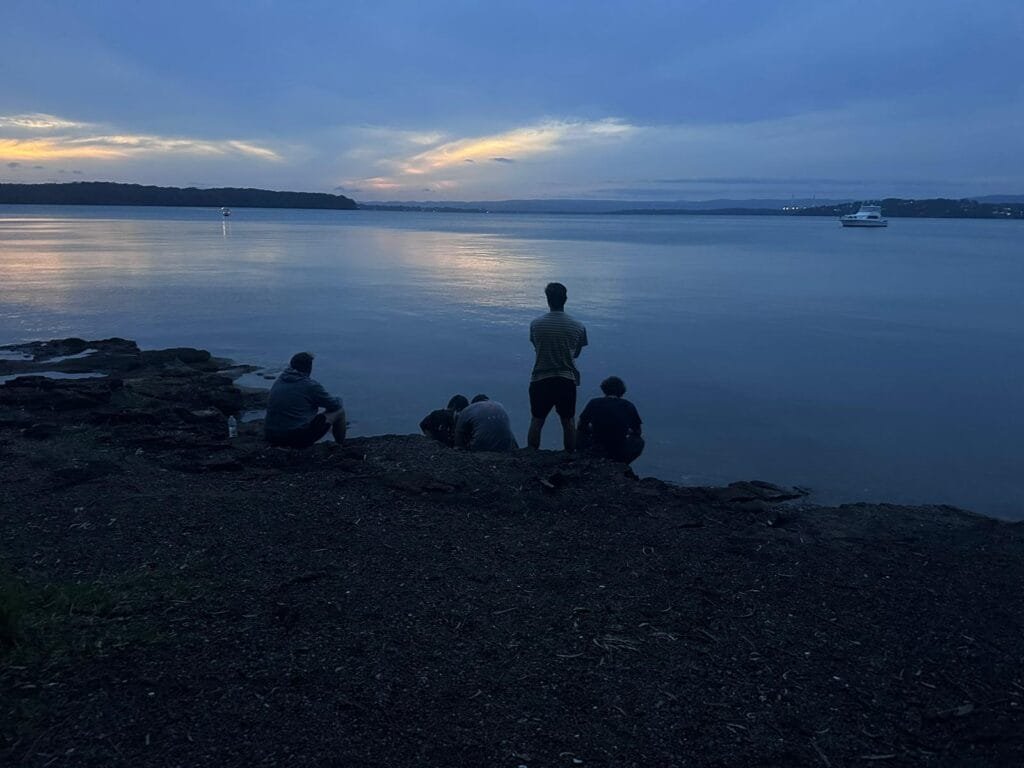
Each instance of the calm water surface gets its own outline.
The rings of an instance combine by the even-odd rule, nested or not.
[[[301,348],[318,353],[315,376],[344,397],[356,435],[415,431],[420,417],[455,393],[485,392],[507,405],[522,443],[528,421],[529,320],[544,310],[543,285],[557,279],[569,287],[568,311],[587,325],[591,342],[581,358],[581,400],[597,395],[600,378],[613,373],[624,378],[645,422],[649,446],[636,471],[686,483],[714,483],[751,478],[811,486],[821,501],[886,500],[902,503],[950,503],[1006,518],[1024,519],[1024,227],[1020,222],[894,220],[887,230],[843,230],[835,220],[817,218],[532,216],[239,210],[229,222],[206,209],[0,207],[0,343],[66,336],[135,338],[144,347],[187,345],[276,369]],[[557,447],[559,428],[549,421],[543,445]]]

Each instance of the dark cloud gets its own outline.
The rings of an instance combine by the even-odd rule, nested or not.
[[[79,170],[76,169],[71,172],[75,175],[83,175],[83,171]]]
[[[982,183],[1015,190],[1024,184],[1024,153],[1007,151],[1019,143],[1012,131],[1024,118],[1024,89],[1010,73],[1023,66],[1020,0],[991,0],[964,12],[962,2],[866,3],[861,0],[795,0],[791,3],[586,3],[387,3],[321,4],[316,14],[296,14],[280,3],[250,3],[245,14],[231,14],[233,46],[222,45],[223,25],[194,23],[212,13],[202,0],[182,0],[126,14],[114,3],[6,3],[0,43],[8,59],[34,62],[3,84],[6,104],[38,104],[62,120],[104,119],[103,132],[278,140],[311,158],[260,169],[250,162],[210,169],[208,157],[168,160],[140,151],[129,160],[90,165],[92,175],[174,182],[181,174],[212,173],[222,185],[277,187],[286,172],[290,187],[329,188],[340,179],[380,175],[377,159],[424,151],[438,140],[468,140],[554,121],[590,121],[613,118],[638,129],[636,134],[608,132],[599,154],[565,140],[551,164],[527,162],[529,149],[508,148],[525,166],[501,179],[501,196],[527,196],[553,177],[571,190],[594,191],[599,176],[619,177],[609,185],[663,186],[670,195],[704,194],[702,186],[769,192],[772,185],[800,182],[717,178],[777,174],[911,178],[936,172],[970,181],[950,191],[969,195]],[[356,126],[377,126],[414,139],[408,148],[367,152]],[[226,89],[213,72],[246,72],[246,89]],[[375,61],[357,79],[347,76],[352,61]],[[481,159],[464,163],[512,162],[475,149]],[[871,38],[849,21],[870,17]],[[202,57],[180,57],[184,48],[204,50]],[[27,129],[9,123],[3,130],[27,135]],[[93,128],[60,128],[73,136]]]
[[[41,170],[45,169],[45,166],[41,165],[37,165],[33,166],[33,169],[37,170]]]
[[[367,123],[453,128],[471,121],[515,124],[542,115],[591,115],[595,110],[639,123],[747,121],[837,107],[861,97],[895,101],[927,91],[945,104],[1013,102],[1015,84],[990,73],[1020,70],[1020,0],[991,0],[964,13],[961,3],[867,3],[862,0],[795,0],[791,3],[590,3],[580,0],[557,3],[387,3],[323,4],[315,14],[295,14],[281,3],[249,3],[244,14],[230,15],[238,46],[223,46],[219,24],[195,25],[195,15],[212,13],[201,0],[144,5],[144,12],[128,14],[107,3],[14,3],[4,25],[21,33],[3,39],[11,60],[33,60],[4,91],[27,102],[33,93],[46,104],[69,103],[118,123],[149,112],[173,123],[166,132],[225,130],[229,124],[247,128],[257,119],[275,136],[303,130],[310,124]],[[211,70],[248,72],[248,87],[225,93],[222,78],[209,76]],[[376,62],[355,81],[345,76],[347,66],[362,59]],[[867,13],[872,21],[869,45],[855,23]],[[192,58],[178,55],[187,43],[209,54]],[[313,94],[343,92],[344,98],[322,99]],[[134,66],[114,67],[110,61],[132,61]],[[885,8],[873,16],[864,6]],[[383,98],[399,89],[403,98]],[[300,76],[306,88],[293,87]]]
[[[17,162],[7,162],[7,167],[12,169],[16,169],[21,167],[21,163]]]
[[[509,164],[517,162],[514,159],[505,157],[494,157],[490,159],[493,162]]]

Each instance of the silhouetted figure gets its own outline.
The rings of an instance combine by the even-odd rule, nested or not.
[[[548,283],[545,292],[550,311],[532,321],[530,328],[530,340],[537,352],[529,389],[531,418],[527,441],[530,448],[539,448],[542,428],[549,412],[554,408],[562,423],[564,449],[571,452],[575,446],[575,408],[580,376],[574,362],[588,342],[585,326],[564,312],[568,290],[560,283]]]
[[[581,413],[579,420],[579,439],[580,447],[596,454],[629,464],[641,455],[645,443],[641,435],[642,422],[635,406],[623,397],[626,391],[625,384],[620,378],[613,376],[602,381],[600,386],[605,397],[591,399]]]
[[[292,357],[288,368],[277,378],[270,391],[264,428],[267,441],[276,446],[301,448],[307,447],[315,443],[329,431],[333,432],[334,440],[339,443],[344,441],[346,433],[346,417],[341,398],[332,396],[317,382],[310,378],[314,356],[307,352],[299,352]]]
[[[423,434],[444,444],[450,446],[454,446],[454,434],[456,419],[459,413],[470,404],[467,398],[460,394],[452,396],[445,408],[433,411],[422,420],[419,425]]]
[[[473,451],[489,451],[504,452],[513,450],[519,447],[511,429],[509,416],[501,404],[491,400],[485,394],[478,394],[473,399],[471,404],[459,413],[456,422],[454,444],[456,448],[463,448]]]

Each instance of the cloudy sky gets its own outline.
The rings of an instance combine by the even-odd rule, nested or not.
[[[359,200],[468,200],[559,197],[661,200],[762,197],[920,197],[1024,193],[1024,8],[1023,0],[785,0],[565,1],[396,2],[272,0],[144,2],[4,0],[0,24],[0,182],[103,180],[179,186],[253,186],[277,189],[342,192]]]

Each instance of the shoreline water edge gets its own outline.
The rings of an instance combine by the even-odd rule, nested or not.
[[[611,461],[526,448],[503,454],[458,452],[417,434],[362,437],[295,450],[267,446],[259,419],[241,419],[230,438],[226,418],[260,411],[267,391],[237,385],[256,369],[194,349],[141,350],[133,341],[65,339],[0,347],[0,762],[30,766],[62,760],[78,765],[338,764],[343,765],[844,765],[876,760],[892,766],[1024,764],[1024,523],[1009,523],[947,506],[812,505],[802,489],[746,480],[723,487],[683,487],[636,475]]]

